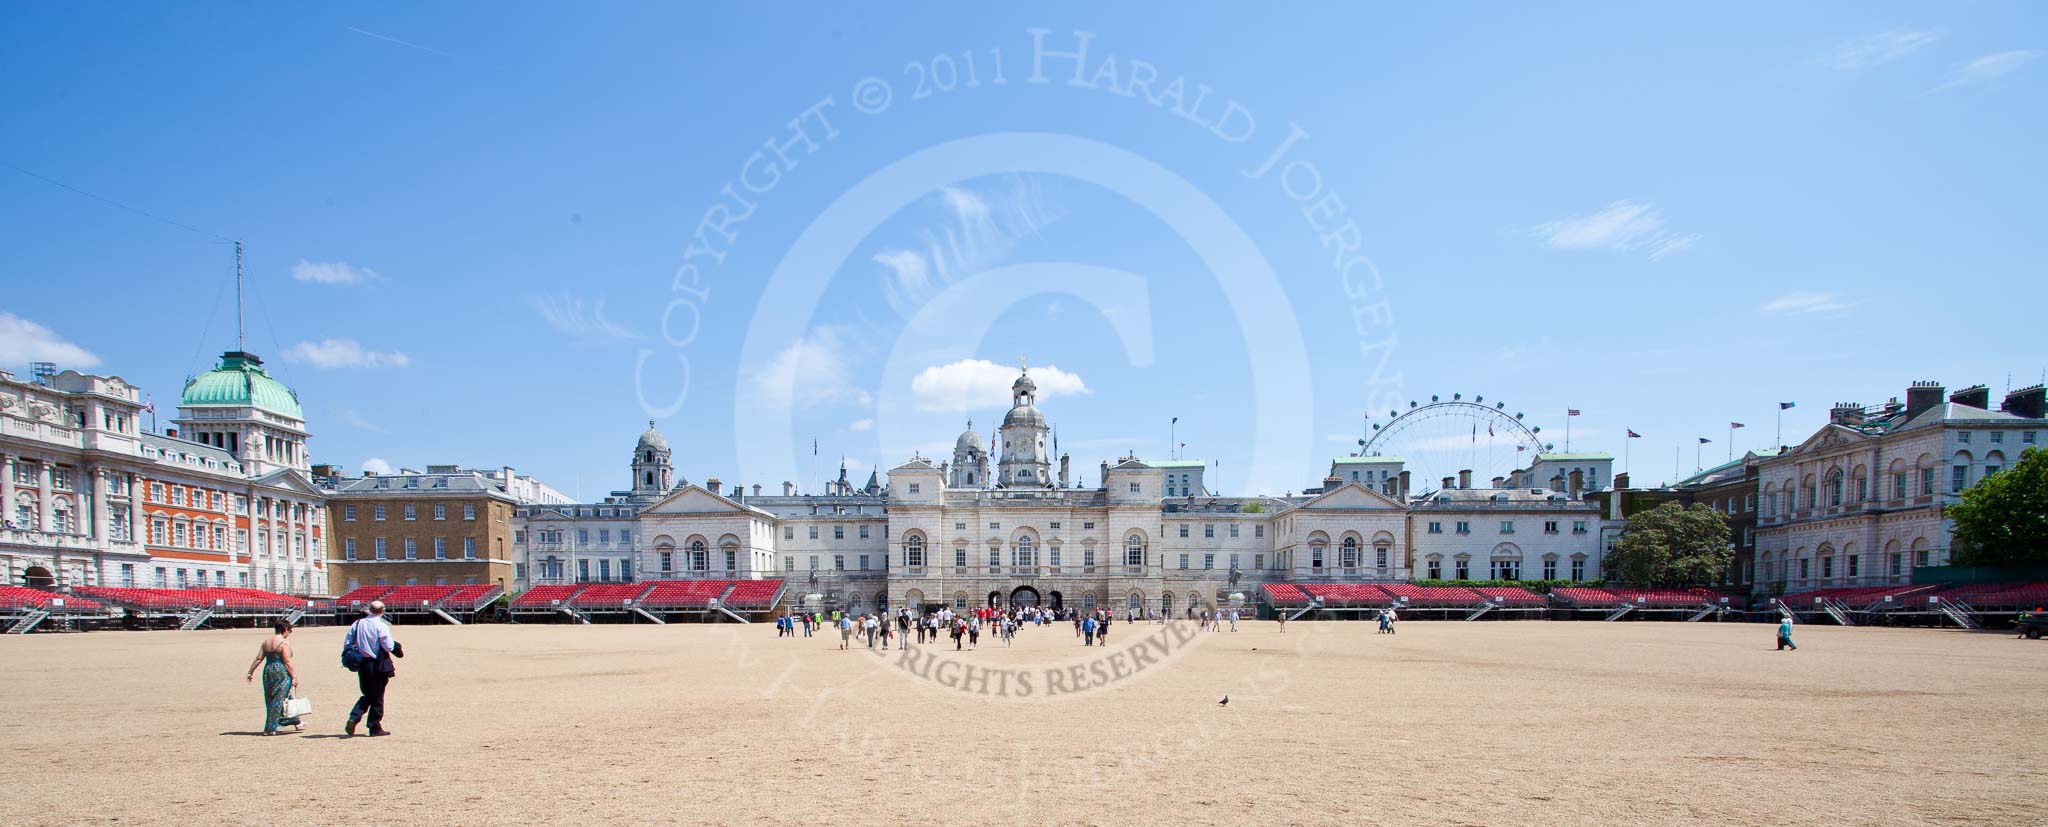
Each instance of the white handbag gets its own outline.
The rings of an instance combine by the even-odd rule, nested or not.
[[[309,698],[295,696],[287,698],[284,704],[284,717],[291,718],[296,718],[308,715],[313,711],[313,706]]]

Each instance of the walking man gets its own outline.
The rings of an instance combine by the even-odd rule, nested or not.
[[[383,736],[391,734],[382,727],[386,687],[395,673],[394,657],[403,657],[402,648],[392,637],[389,625],[382,616],[386,608],[382,601],[373,601],[368,605],[369,615],[351,625],[346,645],[351,646],[362,659],[357,669],[360,697],[347,718],[344,733],[353,737],[359,724],[367,715],[369,736]]]
[[[1792,640],[1792,623],[1790,617],[1781,618],[1777,633],[1777,650],[1782,651],[1788,648],[1796,651],[1798,647]]]

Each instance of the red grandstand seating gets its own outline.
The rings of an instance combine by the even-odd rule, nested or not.
[[[334,602],[339,605],[365,604],[371,601],[379,599],[393,591],[393,588],[387,585],[362,585],[336,598]]]
[[[1383,606],[1394,602],[1386,587],[1372,584],[1344,583],[1309,583],[1297,585],[1300,590],[1313,597],[1320,598],[1324,606],[1333,608],[1367,606]]]
[[[305,606],[305,600],[255,589],[232,588],[158,589],[99,587],[79,587],[79,593],[137,610],[149,612],[178,612],[206,608],[222,611],[251,612],[287,611]]]
[[[1472,590],[1507,607],[1543,606],[1547,601],[1542,596],[1523,588],[1501,587],[1477,587]]]
[[[579,585],[564,584],[560,585],[541,585],[533,587],[512,601],[511,608],[552,608],[558,605],[567,606],[569,600],[575,596],[583,587]]]
[[[389,609],[418,611],[424,608],[429,608],[453,594],[457,587],[445,585],[408,585],[398,587],[380,598]]]
[[[440,601],[440,607],[453,611],[471,612],[479,610],[488,605],[503,592],[498,586],[491,584],[477,584],[458,587],[455,591]]]
[[[664,580],[652,582],[652,588],[640,601],[641,605],[650,608],[680,609],[684,608],[705,609],[710,601],[718,597],[737,582],[730,580]]]
[[[1561,598],[1579,606],[1608,606],[1624,602],[1622,598],[1616,594],[1604,589],[1588,587],[1562,587],[1553,589],[1551,593],[1553,597]]]
[[[1609,588],[1606,591],[1626,602],[1649,608],[1693,608],[1708,604],[1717,604],[1722,595],[1703,588],[1681,589],[1647,589]]]
[[[1395,598],[1406,598],[1404,605],[1415,608],[1463,608],[1480,602],[1480,595],[1471,589],[1462,587],[1425,587],[1406,584],[1388,584],[1380,587]]]
[[[40,609],[61,612],[99,611],[105,608],[104,604],[93,599],[15,586],[0,586],[0,610]],[[54,606],[53,601],[61,599],[63,606]]]
[[[1270,605],[1277,607],[1298,607],[1307,605],[1310,601],[1310,596],[1291,583],[1266,583],[1262,588]]]
[[[2020,610],[2029,610],[2041,607],[2048,607],[2048,583],[2011,584],[2003,590],[1979,595],[1966,601],[1975,608],[2010,608]]]
[[[637,583],[609,583],[588,585],[567,602],[569,606],[579,609],[601,609],[620,610],[628,606],[627,601],[635,601],[651,588],[647,582]]]
[[[778,577],[774,579],[746,580],[739,580],[725,599],[726,606],[736,609],[762,609],[769,608],[770,602],[782,588],[784,581]]]

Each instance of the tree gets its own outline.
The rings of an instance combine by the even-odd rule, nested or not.
[[[1948,506],[1944,513],[1954,523],[1951,560],[1954,565],[1971,566],[2048,562],[2048,451],[2030,447],[2010,469],[1988,476],[1962,493],[1960,502]]]
[[[1725,572],[1733,553],[1730,543],[1730,532],[1723,514],[1703,503],[1685,507],[1675,503],[1666,503],[1653,509],[1629,516],[1624,534],[1606,559],[1606,565],[1611,579],[1638,586],[1687,586],[1709,584]]]

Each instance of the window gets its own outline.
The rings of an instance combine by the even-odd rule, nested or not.
[[[833,557],[834,561],[834,569],[840,571],[846,570],[845,555],[836,553]]]
[[[387,550],[387,542],[385,538],[380,537],[374,539],[374,556],[376,560],[382,561],[388,559]]]
[[[819,539],[819,530],[817,526],[813,525],[808,527],[808,539],[813,540]]]
[[[355,521],[357,518],[357,512],[356,505],[343,505],[344,521]]]
[[[387,519],[385,506],[381,504],[373,505],[373,519],[377,521],[383,521]]]
[[[434,559],[439,560],[446,560],[446,538],[440,537],[433,538],[434,554]]]
[[[1083,528],[1086,530],[1091,531],[1095,529],[1095,522],[1084,522]]]
[[[1133,482],[1129,484],[1129,492],[1132,494],[1141,494],[1141,484]]]
[[[2036,444],[2036,432],[2032,431],[2022,432],[2022,442],[2025,444]]]
[[[1902,575],[1903,555],[1895,552],[1889,555],[1889,574],[1892,576],[1898,576]]]
[[[404,556],[406,560],[413,560],[417,559],[417,543],[416,538],[408,537],[404,541]]]
[[[1254,555],[1254,570],[1263,570],[1266,566],[1266,557],[1263,553]]]
[[[1254,538],[1265,538],[1264,524],[1258,524],[1254,526]]]
[[[988,553],[987,564],[991,569],[1001,565],[999,548],[992,546]]]
[[[2003,432],[1994,431],[1989,433],[1989,441],[1993,444],[2003,444]]]
[[[1359,547],[1357,537],[1347,537],[1342,541],[1340,557],[1341,566],[1348,569],[1357,567],[1358,562]]]
[[[784,540],[793,540],[793,526],[784,526]]]
[[[1810,578],[1810,568],[1811,560],[1806,558],[1799,559],[1799,579],[1803,580]]]
[[[908,493],[912,494],[916,494],[920,493],[920,483],[908,483]]]
[[[1203,568],[1206,570],[1214,570],[1215,556],[1213,553],[1208,553],[1204,555],[1204,563]]]
[[[1186,524],[1181,524],[1178,528],[1178,536],[1181,538],[1188,538],[1190,535],[1189,526]]]
[[[599,545],[610,545],[611,533],[610,529],[599,529],[598,534],[598,538]]]
[[[870,527],[866,525],[862,525],[858,527],[858,539],[869,539],[869,531]]]
[[[1203,530],[1204,532],[1204,537],[1213,539],[1215,535],[1214,530],[1214,524],[1204,524]]]
[[[1130,566],[1144,566],[1144,544],[1142,538],[1134,534],[1127,538],[1126,544],[1125,565]]]
[[[836,540],[844,540],[844,525],[833,525],[833,538]]]
[[[1917,567],[1927,567],[1930,563],[1930,558],[1929,551],[1925,549],[1918,549],[1914,551],[1914,565]]]
[[[1972,435],[1971,432],[1965,431],[1959,431],[1957,435],[1958,437],[1958,442],[1962,444],[1970,444]]]
[[[1853,578],[1860,576],[1860,555],[1853,555],[1846,558],[1847,562],[1847,576]]]
[[[1441,522],[1435,521],[1427,523],[1427,533],[1434,534],[1442,534],[1442,526]]]
[[[1919,492],[1921,496],[1927,496],[1932,495],[1935,491],[1936,484],[1935,480],[1936,470],[1932,467],[1920,469],[1921,475]]]
[[[1986,465],[1983,474],[1986,479],[1998,473],[2002,468],[2002,466],[1996,465]]]
[[[1323,568],[1325,547],[1321,545],[1315,545],[1311,547],[1311,569],[1319,569]]]
[[[1547,559],[1542,562],[1542,579],[1547,580],[1555,580],[1557,577],[1557,567],[1556,560],[1552,559]]]
[[[1558,534],[1560,530],[1558,521],[1545,521],[1543,525],[1543,530],[1545,534]]]
[[[1457,534],[1469,534],[1471,530],[1469,521],[1456,521],[1455,528]]]
[[[1576,558],[1571,561],[1570,574],[1571,580],[1576,581],[1583,581],[1585,578],[1585,563],[1584,559]]]
[[[346,560],[353,561],[357,559],[357,542],[355,538],[346,538],[344,541],[344,554]]]
[[[737,559],[737,551],[728,549],[724,553],[725,569],[730,572],[738,570]],[[867,555],[863,554],[860,559],[862,569],[867,569]]]
[[[1233,539],[1239,538],[1239,525],[1234,523],[1228,526],[1229,530],[1229,537]]]
[[[626,545],[630,544],[631,538],[631,530],[620,529],[618,533],[618,542],[622,545]]]
[[[1831,556],[1821,557],[1821,562],[1822,578],[1833,578],[1834,570],[1834,558]]]
[[[1185,553],[1179,554],[1179,568],[1185,570],[1189,568],[1190,555]]]
[[[963,568],[967,567],[967,550],[963,547],[958,547],[955,551],[955,563],[956,567]]]
[[[1455,579],[1462,580],[1466,580],[1470,579],[1469,559],[1459,558],[1454,563]]]
[[[463,505],[463,519],[469,521],[475,520],[477,515],[476,506],[472,505]]]
[[[922,536],[913,535],[905,541],[905,561],[907,566],[914,567],[924,567],[924,542]]]
[[[1575,520],[1572,524],[1572,532],[1575,534],[1585,534],[1588,530],[1586,521],[1582,520]]]
[[[1382,571],[1388,568],[1389,547],[1383,545],[1381,546],[1376,546],[1376,567]]]
[[[442,521],[446,519],[446,504],[435,504],[433,511],[433,520]]]
[[[416,505],[408,503],[403,506],[403,519],[409,521],[416,520]]]
[[[1904,499],[1906,495],[1907,476],[1904,472],[1893,473],[1893,491],[1892,495],[1893,499]]]
[[[577,577],[579,582],[589,582],[590,578],[589,565],[590,561],[587,559],[577,559],[578,569]]]
[[[582,546],[589,544],[589,529],[577,529],[577,545]]]
[[[1427,579],[1438,580],[1442,578],[1441,560],[1432,559],[1427,561]]]
[[[1492,578],[1498,580],[1519,580],[1519,572],[1520,560],[1494,560],[1491,565],[1492,571]]]
[[[1959,464],[1952,466],[1951,493],[1959,493],[1964,489],[1967,483],[1968,471],[1968,466]]]

